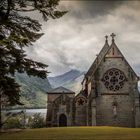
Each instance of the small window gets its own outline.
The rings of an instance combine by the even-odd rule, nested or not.
[[[80,97],[76,99],[76,101],[77,105],[81,106],[85,104],[86,103],[86,99],[84,97]]]

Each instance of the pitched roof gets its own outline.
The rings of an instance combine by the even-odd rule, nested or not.
[[[89,69],[85,76],[86,77],[94,75],[94,74],[96,71],[101,62],[105,56],[112,47],[116,47],[119,51],[122,56],[133,72],[136,76],[137,76],[137,75],[127,61],[119,49],[115,43],[114,39],[112,39],[112,43],[109,47],[108,41],[106,40],[105,44],[99,54],[96,58],[95,60]]]
[[[106,40],[105,44],[102,49],[98,55],[89,69],[85,76],[88,76],[92,74],[93,73],[93,69],[96,70],[94,69],[98,68],[98,66],[104,57],[104,56],[108,51],[110,48],[110,47],[107,40]]]
[[[74,92],[64,87],[60,86],[60,87],[55,88],[47,92],[49,94],[54,94],[52,93],[57,94],[63,93],[68,94],[76,94]]]

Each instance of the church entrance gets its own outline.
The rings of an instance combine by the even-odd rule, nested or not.
[[[67,126],[67,118],[65,114],[61,114],[59,117],[59,125],[60,127]]]

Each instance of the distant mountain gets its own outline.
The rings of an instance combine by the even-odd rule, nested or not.
[[[79,92],[81,88],[81,83],[84,76],[84,73],[86,72],[82,72],[77,70],[70,70],[70,71],[58,76],[52,77],[48,77],[48,79],[52,87],[54,88],[59,86],[63,86],[72,90],[75,92]]]
[[[83,72],[76,70],[70,70],[70,71],[58,76],[54,77],[49,77],[45,79],[43,79],[36,77],[30,76],[30,78],[27,74],[23,73],[23,74],[16,73],[15,78],[17,82],[21,85],[21,102],[24,103],[24,106],[27,107],[31,108],[46,107],[47,103],[47,96],[46,92],[51,89],[59,86],[63,86],[77,93],[79,93],[79,92],[81,88],[81,83],[84,76],[84,72]]]
[[[29,77],[28,75],[24,73],[22,74],[16,73],[16,77],[15,75],[16,80],[21,86],[21,103],[22,101],[25,105],[25,107],[35,107],[33,108],[40,107],[45,107],[47,102],[47,99],[46,92],[51,89],[51,86],[47,78],[46,79],[42,79],[37,77],[32,77],[34,76]]]
[[[25,107],[35,108],[40,107],[46,107],[47,101],[47,97],[46,92],[51,89],[57,87],[62,86],[67,88],[73,91],[77,94],[81,89],[81,83],[84,77],[85,72],[83,72],[76,70],[70,70],[70,71],[58,76],[53,77],[49,77],[45,79],[43,79],[36,77],[30,76],[32,77],[26,76],[28,75],[24,73],[22,74],[16,73],[16,77],[15,75],[16,80],[21,86],[21,100],[24,104]],[[140,92],[140,85],[139,87],[138,86]]]

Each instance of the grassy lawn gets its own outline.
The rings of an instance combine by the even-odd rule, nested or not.
[[[110,127],[66,127],[60,128],[56,127],[58,128],[51,128],[33,129],[27,129],[19,132],[3,133],[0,134],[0,140],[140,140],[140,128],[128,128]]]

